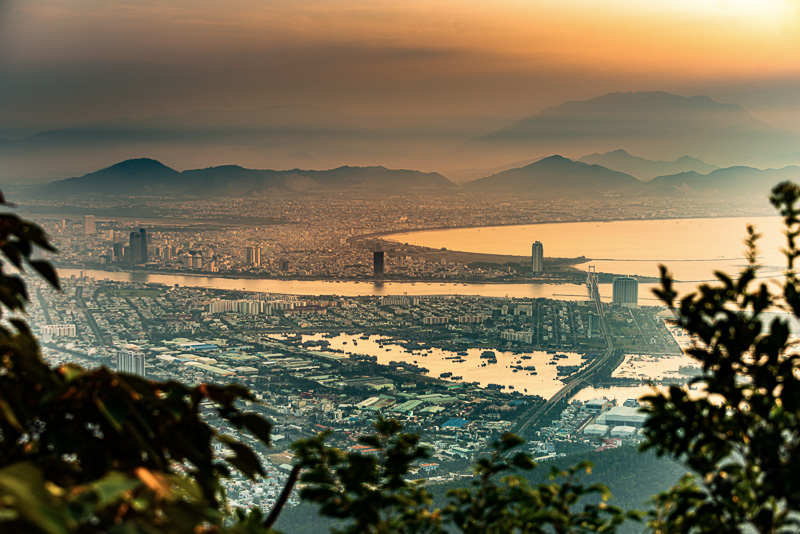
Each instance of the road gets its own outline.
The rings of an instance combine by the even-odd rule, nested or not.
[[[106,346],[108,343],[90,311],[86,306],[82,297],[83,287],[77,287],[76,292],[75,299],[86,318],[88,323],[96,338],[98,343],[102,346]]]
[[[40,309],[41,309],[45,317],[46,323],[48,325],[53,325],[52,319],[49,313],[49,309],[48,302],[45,300],[39,287],[36,287],[36,294]]]
[[[585,386],[587,381],[596,375],[603,365],[613,360],[615,352],[614,344],[603,309],[597,285],[597,277],[589,275],[589,289],[591,297],[595,304],[600,321],[600,329],[606,344],[605,352],[601,357],[597,358],[571,378],[555,395],[548,400],[516,431],[522,435],[526,429],[537,424],[551,412],[553,408],[566,398],[572,395]]]

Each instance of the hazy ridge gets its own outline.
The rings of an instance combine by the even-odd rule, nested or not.
[[[360,116],[324,107],[306,106],[277,106],[253,110],[212,110],[140,119],[113,119],[44,132],[14,140],[0,140],[0,180],[10,184],[82,175],[95,169],[145,154],[180,169],[214,167],[234,163],[246,168],[301,169],[331,169],[350,165],[413,169],[453,174],[459,181],[480,176],[464,169],[508,169],[508,162],[530,162],[555,154],[602,165],[643,179],[686,171],[709,172],[715,167],[742,165],[764,168],[800,164],[800,134],[770,127],[736,104],[722,104],[703,96],[687,97],[661,92],[613,93],[582,101],[568,102],[520,119],[472,115],[404,115]]]
[[[363,193],[381,196],[412,192],[423,193],[453,194],[462,191],[467,193],[519,195],[541,197],[615,195],[636,196],[762,196],[776,183],[786,180],[800,180],[800,166],[764,170],[741,166],[714,170],[706,175],[692,171],[662,176],[644,182],[631,175],[598,165],[571,160],[559,155],[554,155],[524,166],[503,171],[458,186],[441,174],[381,167],[343,167],[327,170],[260,170],[231,165],[189,170],[180,172],[153,159],[145,158],[130,160],[81,176],[53,182],[41,188],[40,193],[46,196],[63,195],[178,195],[231,197],[320,193],[333,191]]]

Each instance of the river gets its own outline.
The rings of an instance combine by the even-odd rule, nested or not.
[[[489,363],[488,358],[480,358],[484,349],[467,349],[460,358],[455,352],[434,348],[430,348],[410,351],[382,336],[376,335],[360,336],[343,333],[326,339],[322,334],[301,335],[303,342],[328,342],[330,349],[338,349],[347,354],[358,354],[375,356],[379,364],[388,364],[392,361],[413,363],[429,370],[429,376],[438,377],[443,373],[452,373],[451,381],[476,382],[483,387],[493,383],[506,386],[506,391],[513,390],[550,399],[564,384],[558,375],[557,366],[579,366],[584,363],[581,354],[563,351],[558,359],[555,354],[542,351],[527,351],[516,354],[508,351],[492,350],[497,363]],[[269,337],[278,340],[286,339],[285,335],[276,334]],[[535,366],[535,376],[531,370],[518,369],[524,367]]]
[[[682,294],[694,290],[699,282],[711,279],[714,269],[735,273],[745,265],[743,240],[747,223],[752,222],[763,236],[759,246],[760,277],[778,278],[785,263],[781,250],[784,245],[780,217],[757,217],[753,218],[711,218],[562,223],[427,231],[393,234],[385,237],[395,241],[428,247],[482,253],[517,255],[530,255],[531,241],[541,241],[548,257],[572,257],[585,256],[593,260],[578,267],[585,269],[592,264],[600,272],[657,276],[659,263],[665,263],[680,283],[675,286]],[[442,295],[464,295],[488,297],[519,297],[567,300],[586,300],[588,296],[584,285],[566,284],[459,283],[293,280],[230,278],[210,275],[164,274],[94,270],[60,269],[62,276],[81,276],[119,281],[214,288],[218,289],[302,295],[376,296],[395,295],[423,296]],[[639,305],[659,305],[651,290],[659,284],[639,284]],[[611,284],[600,284],[600,293],[604,300],[612,299]]]

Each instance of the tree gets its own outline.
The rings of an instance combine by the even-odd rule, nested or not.
[[[748,265],[736,279],[717,271],[717,284],[702,284],[697,291],[678,300],[670,276],[662,266],[663,287],[657,295],[675,311],[678,323],[699,341],[687,352],[702,364],[702,374],[691,383],[705,390],[705,395],[694,399],[686,389],[675,387],[648,397],[645,447],[683,462],[692,472],[676,486],[656,497],[657,511],[650,524],[656,532],[774,532],[797,531],[800,524],[800,383],[798,379],[798,356],[793,350],[788,319],[777,317],[765,326],[765,313],[779,307],[796,318],[800,318],[800,285],[794,265],[800,254],[796,241],[800,235],[800,186],[784,182],[773,189],[770,199],[784,219],[787,239],[785,280],[777,293],[771,284],[757,280],[757,235],[752,227],[748,227],[747,252]]]
[[[0,531],[5,532],[61,534],[70,532],[235,533],[268,531],[269,524],[258,511],[228,513],[221,481],[235,471],[253,479],[265,472],[254,452],[238,439],[220,433],[202,419],[199,405],[210,400],[217,414],[237,429],[249,432],[258,442],[269,444],[270,423],[261,416],[242,409],[242,401],[256,402],[248,390],[237,385],[219,386],[204,384],[191,388],[176,382],[155,382],[104,368],[88,370],[69,364],[53,368],[44,361],[38,345],[22,317],[29,299],[21,273],[28,267],[58,289],[57,274],[47,262],[31,259],[34,246],[53,251],[42,229],[7,212],[0,215],[0,251],[19,273],[8,273],[0,263],[0,339]],[[214,452],[215,446],[225,448],[224,458]],[[0,203],[7,205],[1,193]]]
[[[702,365],[702,374],[690,383],[705,390],[703,396],[692,396],[687,389],[676,387],[647,396],[644,449],[674,458],[691,471],[672,488],[656,496],[648,525],[654,532],[797,532],[800,524],[800,356],[793,351],[788,320],[777,316],[765,326],[766,313],[779,307],[800,320],[800,282],[794,266],[800,255],[800,186],[784,182],[774,188],[770,200],[784,218],[787,239],[785,280],[776,292],[772,284],[757,280],[757,233],[748,226],[747,251],[748,266],[735,278],[717,271],[717,283],[701,285],[697,291],[678,299],[670,274],[662,266],[662,287],[656,294],[674,311],[679,324],[698,340],[687,353]],[[447,507],[421,514],[416,509],[430,500],[422,487],[407,482],[397,486],[386,486],[387,472],[377,459],[360,458],[355,463],[328,450],[304,459],[319,470],[305,481],[318,488],[306,488],[304,495],[322,504],[322,513],[355,521],[347,532],[388,532],[397,527],[392,510],[404,503],[392,500],[393,494],[416,495],[411,509],[424,520],[402,525],[405,532],[438,532],[444,524],[465,532],[549,532],[614,531],[624,518],[639,514],[606,507],[581,504],[582,497],[594,493],[607,496],[603,486],[585,487],[574,478],[583,465],[552,475],[565,477],[565,481],[532,487],[512,469],[524,472],[534,466],[526,454],[509,454],[520,439],[508,434],[493,445],[494,453],[478,461],[472,487],[451,491]],[[406,443],[403,454],[420,455],[412,446],[414,437],[397,434],[401,438],[392,441],[400,429],[379,426],[384,441],[369,443],[389,449]],[[379,501],[353,500],[351,492],[361,495],[367,487],[389,493]],[[338,457],[334,463],[319,460],[326,457]],[[509,473],[497,481],[495,475]]]
[[[439,533],[458,531],[469,534],[521,532],[546,533],[612,532],[627,518],[640,516],[637,512],[627,512],[606,503],[611,494],[603,484],[585,485],[578,480],[578,472],[590,470],[591,464],[584,463],[564,471],[554,468],[547,483],[530,485],[523,474],[537,466],[528,453],[513,451],[524,441],[509,432],[491,445],[492,452],[477,461],[471,486],[448,491],[448,504],[442,508],[434,508],[432,498],[420,480],[413,481],[407,478],[412,462],[428,459],[429,451],[419,446],[419,435],[404,433],[398,421],[379,419],[376,424],[377,435],[361,437],[359,442],[372,448],[368,453],[347,453],[324,445],[325,435],[295,443],[293,447],[304,470],[299,480],[306,485],[301,491],[301,498],[320,504],[320,514],[345,521],[344,529],[334,531],[340,534]]]
[[[267,533],[276,515],[265,518],[258,510],[227,512],[221,480],[235,470],[253,478],[263,471],[253,451],[240,441],[220,434],[201,419],[198,404],[210,399],[220,417],[264,443],[269,443],[269,422],[242,409],[240,401],[254,399],[243,387],[202,385],[192,389],[175,382],[151,382],[105,369],[85,370],[69,364],[53,369],[42,360],[36,342],[21,317],[28,299],[22,277],[4,272],[0,263],[0,311],[8,323],[0,323],[0,526],[3,532],[152,532]],[[687,353],[699,361],[703,372],[691,385],[704,387],[705,395],[693,399],[688,390],[676,387],[648,396],[644,449],[675,458],[692,471],[675,486],[656,496],[648,525],[654,532],[796,532],[800,526],[800,377],[787,319],[776,317],[765,327],[766,313],[778,307],[800,320],[800,280],[794,270],[800,254],[800,187],[785,182],[774,189],[770,200],[785,218],[787,271],[779,290],[757,278],[757,233],[748,227],[748,266],[735,278],[718,271],[715,281],[678,300],[670,274],[662,267],[662,287],[657,293],[675,313],[679,324],[698,340]],[[477,463],[471,485],[448,492],[446,505],[437,509],[423,483],[408,479],[412,464],[429,458],[417,435],[403,432],[397,421],[378,420],[375,435],[359,438],[373,452],[349,454],[325,445],[325,434],[293,444],[299,462],[275,511],[279,510],[301,469],[301,498],[319,504],[321,515],[341,519],[343,533],[440,532],[614,532],[625,519],[642,515],[607,505],[608,491],[603,485],[582,485],[577,475],[591,467],[585,463],[563,471],[554,469],[548,483],[533,485],[523,475],[536,466],[528,454],[516,450],[522,439],[505,433]],[[5,213],[0,216],[0,251],[19,271],[28,266],[57,286],[57,276],[48,264],[31,260],[32,246],[52,250],[40,228]],[[230,454],[223,459],[214,454],[214,445],[226,447]]]

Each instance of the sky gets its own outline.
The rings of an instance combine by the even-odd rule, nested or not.
[[[703,93],[721,102],[736,102],[773,126],[800,131],[800,0],[434,0],[401,2],[382,0],[130,0],[0,0],[0,138],[120,116],[134,118],[181,113],[198,109],[241,109],[290,104],[326,106],[357,114],[462,114],[520,118],[568,100],[591,98],[612,91],[662,90],[689,96]]]

